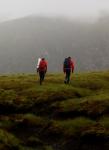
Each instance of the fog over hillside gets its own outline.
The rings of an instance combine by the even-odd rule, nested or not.
[[[109,69],[109,30],[109,15],[101,16],[97,21],[92,23],[83,21],[69,20],[64,18],[48,17],[32,17],[32,16],[5,22],[0,24],[0,73],[35,72],[35,67],[38,57],[43,57],[47,58],[48,63],[49,67],[49,72],[62,72],[62,65],[63,61],[66,56],[71,56],[75,60],[76,66],[76,71],[87,71],[98,70]]]

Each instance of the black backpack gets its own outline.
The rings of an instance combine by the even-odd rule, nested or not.
[[[64,63],[64,68],[70,68],[70,62],[68,58],[65,58]]]

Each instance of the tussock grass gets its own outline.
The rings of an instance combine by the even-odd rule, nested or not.
[[[19,147],[20,142],[15,136],[10,133],[7,132],[7,131],[0,129],[0,144],[3,144],[4,147],[7,147],[13,149],[11,148],[15,149],[14,148],[16,149],[18,147]]]
[[[34,127],[32,126],[38,127],[42,127],[46,125],[47,124],[47,120],[44,119],[38,116],[36,116],[32,114],[25,114],[22,119],[23,119],[23,123],[25,124],[26,127],[26,125],[32,127],[30,126]]]
[[[64,75],[60,74],[47,74],[45,81],[41,87],[39,84],[39,79],[37,75],[33,74],[26,74],[6,75],[0,76],[0,149],[13,149],[11,148],[22,150],[37,150],[35,149],[44,150],[66,150],[69,144],[69,148],[73,146],[74,150],[80,149],[78,143],[83,143],[83,147],[87,147],[85,142],[82,141],[92,141],[95,139],[93,150],[96,150],[98,146],[96,141],[101,139],[101,143],[104,144],[104,148],[109,148],[108,144],[109,128],[109,118],[108,120],[109,112],[109,71],[106,72],[93,72],[77,74],[73,74],[71,78],[71,82],[68,86],[63,83],[64,79]]]
[[[77,136],[83,133],[81,132],[84,132],[85,128],[89,128],[91,126],[95,124],[95,122],[89,119],[83,117],[79,117],[79,118],[72,119],[68,119],[66,122],[66,120],[60,121],[53,121],[53,125],[52,129],[55,130],[57,129],[57,132],[59,129],[59,133],[61,131],[64,135],[65,136]]]
[[[99,121],[99,122],[108,132],[109,135],[109,116],[103,116]]]

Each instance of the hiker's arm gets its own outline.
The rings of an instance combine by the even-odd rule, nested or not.
[[[74,71],[74,65],[73,61],[71,65],[72,70],[72,74]]]

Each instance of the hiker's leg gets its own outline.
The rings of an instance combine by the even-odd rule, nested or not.
[[[69,79],[69,70],[67,68],[66,73],[66,83],[68,83]]]
[[[70,81],[71,70],[69,68],[68,73],[68,78],[67,83],[71,82]]]
[[[67,79],[67,72],[65,72],[65,78],[64,82],[66,85]]]
[[[41,85],[44,80],[45,75],[45,71],[42,71],[41,74],[41,83],[40,81]]]
[[[42,83],[42,72],[41,71],[39,72],[40,78],[40,86]]]
[[[44,81],[45,76],[45,72],[42,72],[42,81]]]
[[[67,78],[66,82],[68,83],[69,77],[68,70],[67,72]]]

